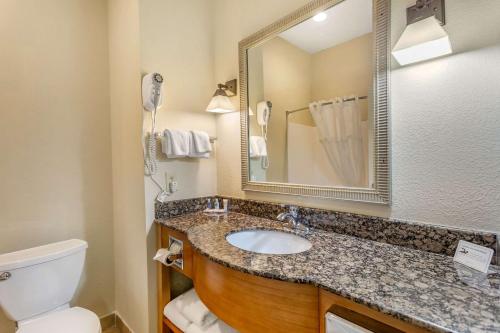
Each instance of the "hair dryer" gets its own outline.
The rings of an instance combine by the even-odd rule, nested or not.
[[[149,135],[149,141],[145,139],[144,156],[145,174],[150,177],[155,184],[161,191],[157,198],[157,200],[161,202],[165,201],[168,194],[163,187],[152,177],[157,173],[156,154],[156,141],[155,137],[156,117],[157,108],[160,108],[163,100],[163,78],[161,74],[157,73],[151,73],[144,76],[142,82],[142,92],[143,106],[146,111],[151,112],[151,119],[152,123],[151,127],[151,131]]]
[[[153,112],[160,108],[162,103],[163,97],[163,78],[161,74],[157,73],[151,73],[144,76],[142,82],[142,89],[143,105],[144,109],[150,112]]]

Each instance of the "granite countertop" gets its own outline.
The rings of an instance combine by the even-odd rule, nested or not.
[[[362,239],[321,230],[314,229],[307,233],[292,230],[288,224],[236,213],[211,217],[199,212],[173,218],[155,220],[160,224],[185,233],[195,249],[212,260],[228,267],[255,275],[279,280],[312,284],[410,323],[438,332],[500,332],[500,267],[491,265],[488,276],[454,263],[451,257]],[[241,250],[229,244],[225,239],[226,234],[245,229],[264,229],[288,231],[301,235],[311,241],[313,247],[306,252],[288,255],[265,255]]]

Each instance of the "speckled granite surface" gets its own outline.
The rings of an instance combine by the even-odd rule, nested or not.
[[[312,227],[371,240],[450,256],[454,255],[459,240],[464,240],[494,249],[495,254],[492,259],[492,263],[498,263],[497,257],[498,253],[498,236],[494,233],[470,231],[427,224],[396,220],[371,216],[304,207],[299,207],[299,220]],[[264,218],[275,219],[278,214],[288,210],[289,205],[267,202],[233,198],[229,198],[231,211]],[[197,198],[170,202],[156,205],[156,218],[166,218],[180,215],[187,212],[193,212],[205,209],[207,198]]]
[[[299,233],[311,241],[313,245],[309,251],[291,255],[264,255],[241,250],[229,244],[225,239],[226,235],[235,231],[249,229],[266,229],[292,231],[287,224],[236,213],[212,217],[199,212],[173,218],[156,220],[161,224],[185,233],[195,249],[220,264],[248,273],[269,278],[300,283],[310,283],[408,322],[438,332],[500,332],[500,266],[491,266],[489,275],[477,273],[453,262],[451,257],[362,239],[321,230],[312,230],[309,234]]]
[[[155,202],[155,218],[169,218],[203,210],[207,207],[207,200],[209,199],[213,200],[215,197],[199,197],[201,198],[196,198],[180,200],[170,201],[163,203]]]

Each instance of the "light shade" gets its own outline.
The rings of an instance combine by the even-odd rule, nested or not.
[[[223,95],[217,95],[213,96],[206,110],[206,111],[210,112],[219,113],[223,113],[234,112],[235,110],[234,106],[228,97]]]
[[[453,53],[448,35],[434,16],[432,16],[411,24],[407,26],[393,49],[392,54],[400,65],[405,65],[431,59]]]

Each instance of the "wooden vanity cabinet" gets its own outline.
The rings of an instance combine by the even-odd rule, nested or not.
[[[194,285],[197,293],[204,304],[213,311],[216,316],[242,333],[262,332],[285,333],[293,332],[298,333],[317,333],[319,328],[317,305],[318,305],[318,295],[317,288],[311,285],[293,283],[266,278],[244,273],[224,266],[214,262],[202,255],[195,252],[193,256],[194,260]]]
[[[169,235],[182,241],[184,266],[182,270],[176,266],[166,267],[158,262],[158,333],[183,333],[162,315],[164,307],[171,299],[169,268],[173,269],[192,279],[196,290],[203,303],[217,316],[242,333],[252,332],[295,333],[325,333],[325,313],[330,312],[376,333],[424,333],[429,331],[400,320],[317,287],[307,284],[301,284],[271,279],[244,273],[219,264],[193,250],[185,234],[157,224],[157,241],[159,247],[168,247]]]

